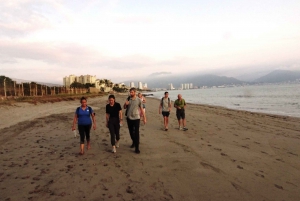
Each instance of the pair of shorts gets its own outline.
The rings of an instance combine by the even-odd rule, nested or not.
[[[183,119],[185,119],[185,110],[183,109],[177,109],[176,114],[178,120]]]
[[[166,117],[164,116],[169,117],[170,113],[171,112],[168,112],[162,111],[163,118],[164,117]]]

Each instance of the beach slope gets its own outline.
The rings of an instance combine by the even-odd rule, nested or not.
[[[140,154],[135,154],[134,149],[130,149],[131,141],[125,121],[121,129],[120,147],[115,154],[111,153],[110,139],[108,130],[105,126],[105,113],[106,97],[90,98],[87,103],[95,109],[97,121],[97,129],[91,133],[91,149],[85,152],[84,156],[79,156],[79,139],[74,137],[71,127],[75,109],[79,105],[78,101],[73,101],[32,105],[25,103],[20,103],[15,106],[1,106],[0,128],[1,138],[0,159],[1,163],[0,174],[0,200],[134,200],[214,200],[226,201],[239,200],[273,200],[287,200],[292,201],[300,200],[300,118],[295,118],[231,110],[225,108],[191,104],[187,105],[186,114],[188,131],[179,131],[174,108],[171,113],[169,131],[163,131],[162,116],[158,114],[159,100],[147,98],[146,111],[148,121],[146,125],[141,124],[140,131],[141,135]],[[126,96],[117,96],[117,102],[124,103]]]

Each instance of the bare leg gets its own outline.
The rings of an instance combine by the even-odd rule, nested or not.
[[[91,148],[90,141],[91,140],[87,141],[87,149],[89,150]]]
[[[78,154],[83,155],[84,153],[84,144],[80,144],[80,153]]]
[[[164,127],[167,128],[167,124],[166,117],[162,117],[164,118]]]
[[[165,126],[168,130],[168,117],[165,118],[166,124],[165,122]]]
[[[182,119],[178,120],[179,128],[181,127],[181,120]]]

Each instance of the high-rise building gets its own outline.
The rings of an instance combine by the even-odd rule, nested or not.
[[[190,83],[189,86],[190,89],[193,89],[193,83]]]
[[[130,88],[135,87],[134,84],[134,82],[130,82]]]
[[[76,81],[77,82],[81,83],[82,84],[90,83],[91,84],[95,84],[96,80],[96,76],[86,75],[76,76],[74,75],[70,75],[63,78],[63,83],[65,87],[70,87],[71,84]]]
[[[170,90],[174,90],[176,88],[174,88],[172,83],[171,82],[168,86],[169,91]]]
[[[138,82],[138,87],[139,89],[143,89],[143,87],[142,82]]]
[[[65,76],[63,79],[63,85],[67,87],[69,87],[73,82],[77,81],[76,76],[75,75],[71,75],[69,76]]]
[[[189,83],[186,83],[186,89],[189,89]]]
[[[144,83],[144,88],[147,89],[148,88],[147,83]]]

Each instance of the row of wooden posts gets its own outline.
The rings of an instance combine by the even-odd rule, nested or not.
[[[16,96],[20,97],[25,96],[42,96],[46,95],[67,94],[79,94],[86,93],[88,90],[85,88],[70,88],[63,86],[49,86],[40,84],[32,83],[21,83],[19,84],[14,81],[13,82],[13,87],[11,83],[8,87],[4,78],[4,81],[3,86],[0,86],[0,96],[4,96],[5,98],[8,96]]]

